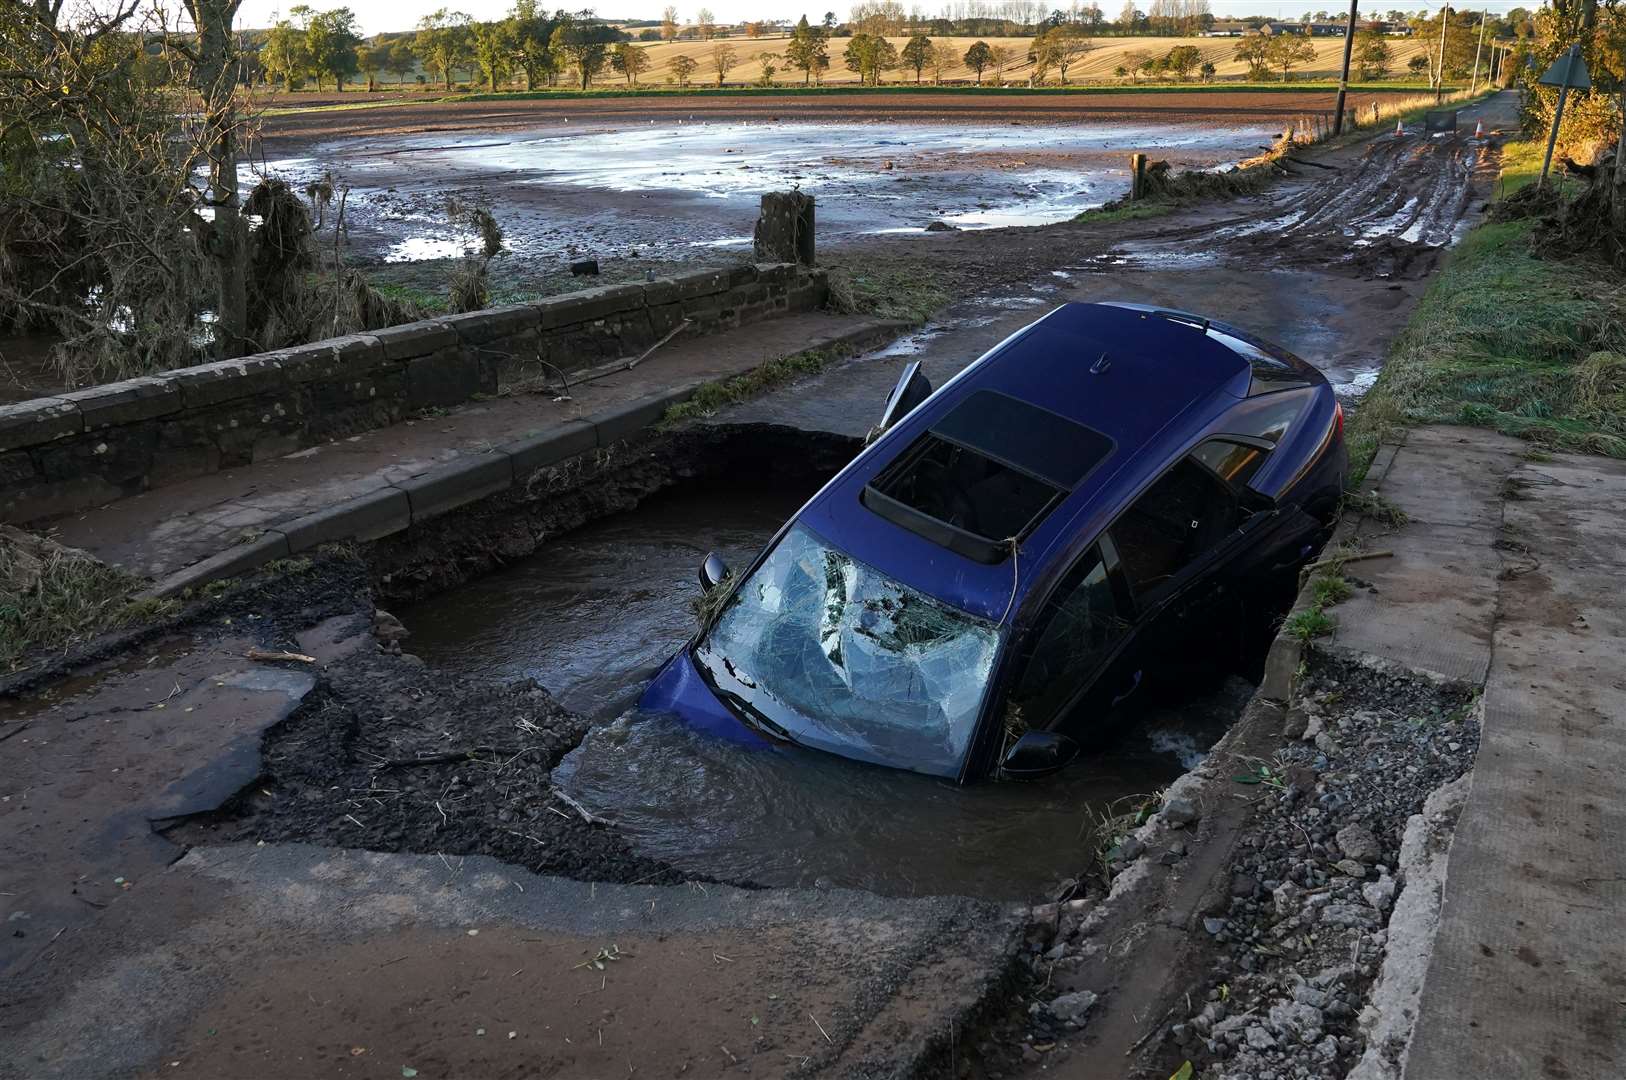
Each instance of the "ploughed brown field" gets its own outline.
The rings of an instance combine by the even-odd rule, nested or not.
[[[814,95],[717,92],[618,97],[565,97],[537,99],[425,101],[397,92],[261,96],[256,102],[273,113],[263,119],[263,136],[269,155],[289,155],[316,142],[340,138],[517,131],[568,124],[611,125],[697,121],[930,123],[979,125],[1034,124],[1188,124],[1282,125],[1313,113],[1331,113],[1335,97],[1331,90],[1295,91],[1217,91],[1118,93],[985,94],[970,90],[898,94],[824,92]],[[1374,101],[1393,101],[1417,96],[1415,91],[1361,91],[1350,95],[1351,107],[1369,109]],[[366,108],[324,109],[315,107],[339,104]]]

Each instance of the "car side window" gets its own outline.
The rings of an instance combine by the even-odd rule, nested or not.
[[[1226,440],[1209,440],[1159,478],[1115,523],[1110,531],[1138,602],[1155,601],[1162,590],[1182,569],[1214,549],[1240,524],[1245,515],[1239,500],[1240,490],[1262,465],[1268,453],[1256,447]]]
[[[1010,698],[1024,724],[1030,728],[1043,728],[1062,711],[1110,647],[1128,631],[1129,624],[1117,602],[1105,563],[1098,549],[1090,549],[1054,590],[1025,642],[1017,682]]]

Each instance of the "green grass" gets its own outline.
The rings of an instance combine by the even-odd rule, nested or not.
[[[40,653],[65,649],[106,632],[161,617],[176,609],[176,601],[136,597],[146,581],[79,552],[10,531],[0,538],[0,669],[14,670]]]
[[[1534,138],[1508,142],[1503,146],[1500,167],[1500,173],[1495,193],[1498,198],[1504,198],[1533,183],[1539,178],[1546,148],[1544,139]],[[1581,182],[1564,174],[1556,166],[1549,176],[1549,184],[1555,185],[1558,191],[1569,194],[1579,190]],[[1555,151],[1555,161],[1560,155]]]
[[[831,308],[841,313],[871,315],[882,318],[920,322],[950,301],[951,278],[936,269],[929,260],[907,259],[884,263],[871,261],[838,259],[828,263]]]
[[[1337,625],[1336,621],[1319,607],[1311,607],[1294,613],[1284,624],[1284,631],[1306,644],[1312,640],[1332,633]]]
[[[737,376],[704,384],[686,401],[668,408],[658,426],[665,427],[684,421],[709,417],[721,409],[753,399],[795,380],[820,373],[833,362],[853,353],[850,349],[831,348],[810,350],[777,358]]]
[[[1313,601],[1316,608],[1321,610],[1341,603],[1353,596],[1353,589],[1345,578],[1340,575],[1330,575],[1316,578],[1313,584]]]
[[[1361,479],[1380,441],[1413,423],[1459,423],[1491,428],[1549,448],[1626,457],[1626,277],[1591,259],[1545,260],[1530,253],[1531,220],[1485,223],[1467,235],[1438,274],[1394,344],[1379,379],[1358,408],[1349,428],[1354,478]]]

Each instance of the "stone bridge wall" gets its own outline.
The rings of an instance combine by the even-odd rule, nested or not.
[[[0,407],[0,522],[21,523],[72,512],[196,476],[275,457],[496,392],[520,374],[580,371],[618,358],[636,356],[689,319],[684,336],[723,330],[783,313],[821,307],[828,295],[825,275],[788,264],[749,264],[632,284],[607,286],[533,302],[438,318],[238,359],[181,369]]]

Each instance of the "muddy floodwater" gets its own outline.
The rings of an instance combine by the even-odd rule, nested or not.
[[[349,190],[345,211],[350,243],[358,254],[398,261],[459,256],[474,242],[446,222],[446,197],[489,205],[504,229],[508,249],[518,256],[556,256],[580,252],[665,258],[699,257],[748,247],[761,193],[798,187],[817,196],[820,243],[889,232],[920,232],[934,221],[965,229],[1058,222],[1126,193],[1128,152],[1144,151],[1182,167],[1219,167],[1255,153],[1280,131],[1266,126],[1107,124],[969,127],[943,124],[708,122],[703,118],[616,127],[589,124],[514,135],[418,135],[319,143],[306,156],[270,161],[265,168],[300,187],[326,172]]]
[[[988,783],[962,788],[936,779],[867,766],[795,747],[756,751],[696,734],[669,717],[642,713],[634,706],[647,677],[692,633],[697,564],[709,549],[741,568],[817,487],[812,481],[769,489],[678,488],[570,534],[525,561],[399,613],[412,631],[411,650],[443,670],[495,680],[532,676],[570,708],[601,721],[554,772],[554,781],[596,815],[614,822],[637,852],[696,874],[773,886],[853,886],[893,895],[952,893],[1008,900],[1042,895],[1089,859],[1091,813],[1157,791],[1197,761],[1240,712],[1253,688],[1239,677],[1180,699],[1147,702],[1108,743],[1059,776],[1037,784]]]

